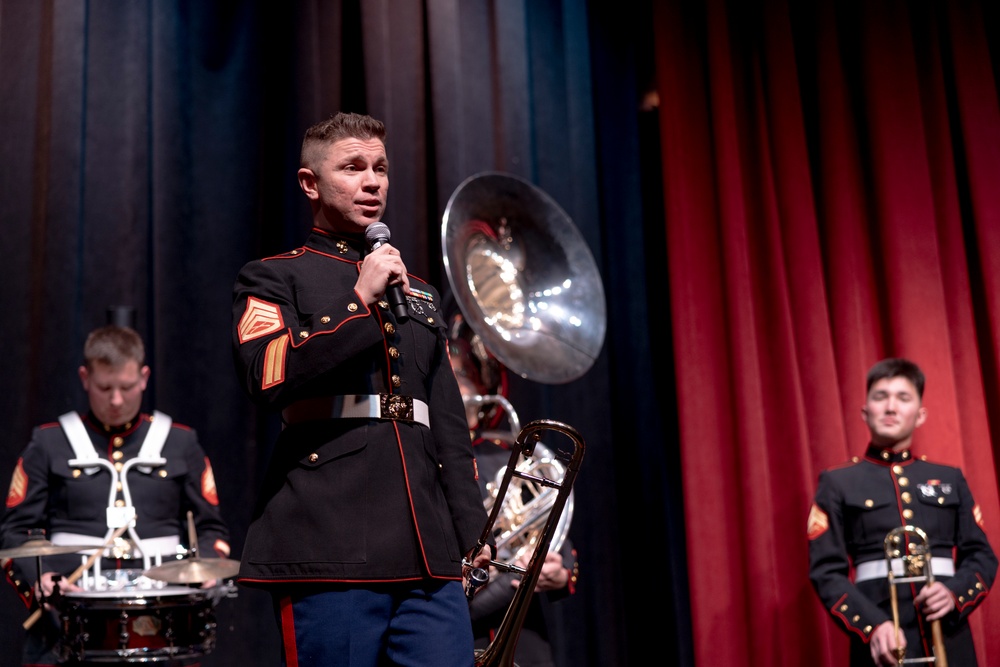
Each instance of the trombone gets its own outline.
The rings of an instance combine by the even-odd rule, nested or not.
[[[547,520],[526,568],[522,568],[511,563],[491,560],[490,565],[501,571],[521,573],[522,579],[490,645],[475,652],[475,667],[515,667],[514,656],[518,636],[525,620],[531,599],[558,523],[569,496],[585,452],[585,443],[577,431],[569,425],[551,420],[534,420],[521,429],[511,449],[511,455],[485,527],[469,558],[463,562],[469,566],[491,539],[512,479],[516,477],[546,487],[558,489],[558,493],[549,510]],[[573,449],[566,464],[565,473],[560,481],[528,473],[518,466],[522,457],[531,457],[543,431],[554,431],[567,437],[573,442]],[[488,583],[488,572],[482,568],[474,568],[465,589],[470,601],[478,587]]]
[[[533,549],[558,490],[556,486],[533,484],[535,474],[557,482],[565,477],[565,467],[557,455],[541,443],[537,442],[530,458],[522,457],[517,469],[530,475],[519,474],[513,482],[516,488],[500,497],[500,488],[506,467],[501,467],[493,480],[486,483],[488,496],[483,502],[488,513],[500,498],[502,508],[494,527],[496,554],[503,560],[514,561]],[[484,439],[502,443],[508,447],[515,443],[518,435],[522,429],[520,420],[510,401],[502,395],[463,395],[465,407],[479,410],[481,424],[486,420],[485,409],[490,406],[496,406],[507,420],[509,430],[482,430],[479,435]],[[574,494],[570,490],[548,550],[559,551],[565,541],[574,511]]]
[[[931,567],[931,555],[928,537],[925,532],[916,526],[907,525],[895,528],[888,533],[884,541],[884,548],[887,565],[894,630],[897,641],[900,634],[897,585],[914,582],[924,582],[928,585],[935,583]],[[933,656],[928,657],[905,659],[905,648],[896,648],[896,656],[900,667],[906,664],[930,663],[938,667],[948,667],[940,620],[933,620],[931,625]],[[894,560],[902,563],[902,576],[897,577],[893,567]]]

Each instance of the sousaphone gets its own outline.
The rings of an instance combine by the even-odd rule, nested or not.
[[[481,345],[504,366],[524,378],[546,384],[560,384],[576,380],[591,368],[602,348],[607,323],[603,284],[590,250],[567,214],[544,192],[520,178],[500,172],[484,172],[468,178],[453,192],[443,216],[442,243],[444,264],[454,297],[466,324],[478,339],[471,349]],[[475,667],[516,667],[513,658],[516,641],[547,551],[560,549],[573,513],[573,484],[584,453],[584,441],[571,426],[549,420],[535,420],[523,428],[505,395],[465,396],[467,406],[499,405],[511,424],[511,434],[492,433],[511,447],[511,457],[491,487],[492,497],[484,501],[491,516],[473,553],[478,554],[492,535],[501,559],[531,553],[526,569],[504,561],[490,560],[491,567],[522,574],[522,581],[489,648],[475,652]],[[550,449],[539,443],[543,432],[561,433],[573,443],[572,449]],[[476,570],[471,575],[466,589],[470,599],[488,578],[485,570]]]
[[[501,172],[482,172],[463,181],[451,196],[443,216],[442,243],[444,265],[456,302],[470,327],[482,338],[485,345],[505,366],[522,377],[545,384],[563,384],[579,378],[591,368],[603,346],[606,327],[606,306],[602,281],[590,249],[565,211],[546,193],[521,178]]]

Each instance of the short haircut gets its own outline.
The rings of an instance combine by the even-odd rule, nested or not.
[[[145,357],[144,346],[141,336],[133,329],[128,327],[115,325],[107,325],[94,330],[88,335],[84,347],[84,358],[86,367],[91,370],[97,362],[115,368],[123,367],[128,361],[136,361],[140,368],[144,365]]]
[[[315,160],[316,153],[315,149],[348,138],[355,138],[364,140],[375,139],[385,142],[386,130],[383,122],[368,115],[344,112],[340,112],[312,126],[306,130],[303,141],[300,156],[300,167],[311,168],[311,164]]]
[[[924,374],[917,364],[904,358],[886,358],[873,365],[867,373],[866,382],[866,394],[870,391],[873,384],[882,379],[890,379],[896,377],[903,377],[911,381],[917,391],[918,396],[922,398],[924,392],[925,380]]]

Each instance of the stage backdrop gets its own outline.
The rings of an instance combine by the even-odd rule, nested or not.
[[[439,229],[449,197],[463,180],[482,171],[506,171],[534,183],[568,212],[595,257],[605,286],[608,326],[602,353],[583,378],[559,386],[513,377],[510,396],[522,422],[547,417],[573,424],[587,440],[570,533],[582,564],[577,594],[553,607],[552,630],[559,667],[642,665],[651,652],[666,664],[705,667],[844,665],[847,637],[835,628],[806,579],[806,517],[819,470],[863,452],[863,372],[882,355],[907,354],[926,368],[930,418],[917,437],[921,453],[965,468],[995,547],[1000,543],[997,485],[1000,197],[994,185],[1000,166],[996,11],[989,2],[660,0],[621,4],[580,0],[302,0],[280,4],[261,0],[0,0],[0,232],[6,257],[0,269],[1,479],[7,480],[33,426],[86,403],[75,374],[84,338],[112,305],[133,306],[154,368],[146,403],[195,428],[211,458],[237,558],[276,428],[274,417],[256,412],[238,388],[229,353],[232,282],[244,261],[296,247],[309,231],[308,206],[294,178],[304,128],[338,110],[369,112],[388,123],[391,187],[386,220],[411,272],[446,288]],[[245,588],[219,605],[218,646],[203,665],[278,665],[277,640],[266,595]],[[1000,604],[992,598],[972,617],[982,665],[1000,660]],[[23,613],[0,585],[0,646],[14,647]]]
[[[995,66],[997,16],[976,2],[730,3],[712,0],[706,3],[656,3],[656,53],[668,256],[677,378],[694,649],[697,665],[846,665],[846,641],[816,599],[807,579],[806,519],[819,470],[863,453],[868,436],[860,415],[866,369],[883,356],[906,356],[920,363],[927,375],[928,422],[916,434],[916,452],[965,469],[995,549],[1000,543],[997,472],[1000,311],[1000,135]],[[972,617],[981,665],[1000,664],[1000,604],[990,599]]]

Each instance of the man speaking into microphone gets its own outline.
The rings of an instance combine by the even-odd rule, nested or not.
[[[473,636],[463,584],[463,558],[471,553],[488,519],[480,495],[462,399],[447,354],[446,323],[437,289],[409,274],[382,218],[389,184],[384,123],[364,114],[340,113],[309,128],[304,135],[298,181],[311,205],[313,228],[302,248],[247,263],[237,275],[233,297],[233,353],[239,379],[256,406],[281,412],[283,422],[249,526],[237,582],[270,591],[282,640],[282,665],[366,667],[391,664],[467,667],[473,663]],[[490,555],[485,549],[471,565],[485,567]]]

